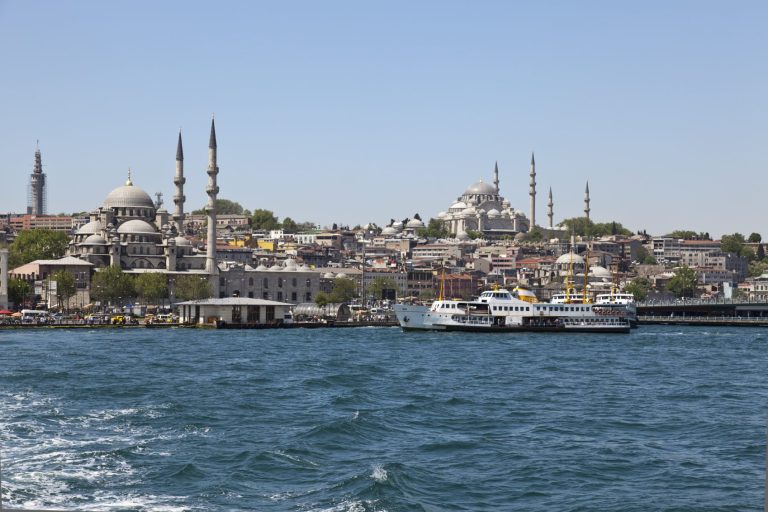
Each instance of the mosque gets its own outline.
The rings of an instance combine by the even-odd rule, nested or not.
[[[129,169],[127,182],[110,192],[99,207],[90,214],[90,221],[77,230],[68,248],[68,254],[92,263],[97,267],[116,265],[129,272],[140,272],[145,269],[170,273],[180,272],[204,274],[213,277],[218,271],[215,252],[216,220],[215,203],[218,190],[216,179],[218,173],[215,125],[212,120],[209,147],[208,183],[206,190],[208,201],[205,209],[208,218],[207,249],[205,253],[198,252],[184,236],[184,187],[183,153],[181,133],[178,140],[174,182],[176,189],[174,197],[175,209],[173,215],[154,203],[148,193],[133,184]],[[211,279],[213,285],[217,279]]]
[[[486,183],[481,180],[471,185],[448,210],[438,214],[438,219],[443,221],[454,237],[461,240],[469,238],[467,231],[481,232],[485,239],[497,239],[504,235],[517,236],[526,233],[536,226],[536,169],[535,158],[532,153],[530,165],[530,219],[521,209],[515,209],[500,193],[498,164],[495,165],[493,185]],[[550,187],[547,206],[548,232],[556,229],[553,224],[554,208],[552,192]],[[589,220],[590,212],[589,188],[587,183],[585,194],[585,215]]]

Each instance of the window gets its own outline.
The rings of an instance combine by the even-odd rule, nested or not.
[[[305,299],[306,302],[311,302],[311,292],[306,292]]]
[[[268,278],[264,277],[266,278],[263,278],[263,288],[267,289],[268,287],[269,289],[268,282]]]
[[[283,293],[282,291],[278,291],[277,296],[277,301],[282,301],[283,299]]]
[[[292,286],[295,288],[297,285],[297,278],[293,277],[295,278],[292,278]]]
[[[282,288],[283,286],[283,278],[278,278],[278,279],[277,283],[279,288]]]
[[[264,295],[261,297],[265,300],[268,300],[269,296],[268,297],[268,292],[264,291],[262,295]]]
[[[254,298],[254,293],[253,291],[249,291],[248,294],[248,298]]]
[[[295,292],[291,292],[291,301],[293,302],[297,302],[297,292],[293,291]]]
[[[311,287],[311,280],[312,279],[308,278],[306,280],[306,287],[309,288]]]
[[[253,287],[254,283],[253,277],[250,277],[249,280],[249,286]]]

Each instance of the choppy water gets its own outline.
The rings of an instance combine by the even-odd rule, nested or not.
[[[3,501],[6,506],[110,510],[287,510],[307,511],[516,510],[758,510],[762,507],[765,458],[768,332],[764,330],[644,327],[629,335],[489,334],[407,334],[395,329],[240,331],[202,331],[186,330],[0,331],[0,453],[2,457]]]

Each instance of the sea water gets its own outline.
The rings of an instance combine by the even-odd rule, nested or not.
[[[768,388],[768,331],[763,329],[661,327],[645,326],[626,335],[519,333],[508,334],[404,333],[395,328],[228,331],[181,329],[125,329],[0,331],[0,450],[3,504],[7,507],[85,510],[469,511],[490,510],[757,510],[762,508]]]

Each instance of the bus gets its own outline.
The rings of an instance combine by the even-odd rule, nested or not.
[[[22,323],[46,323],[50,321],[51,317],[48,311],[40,310],[22,309],[21,312],[22,315],[21,318]]]

